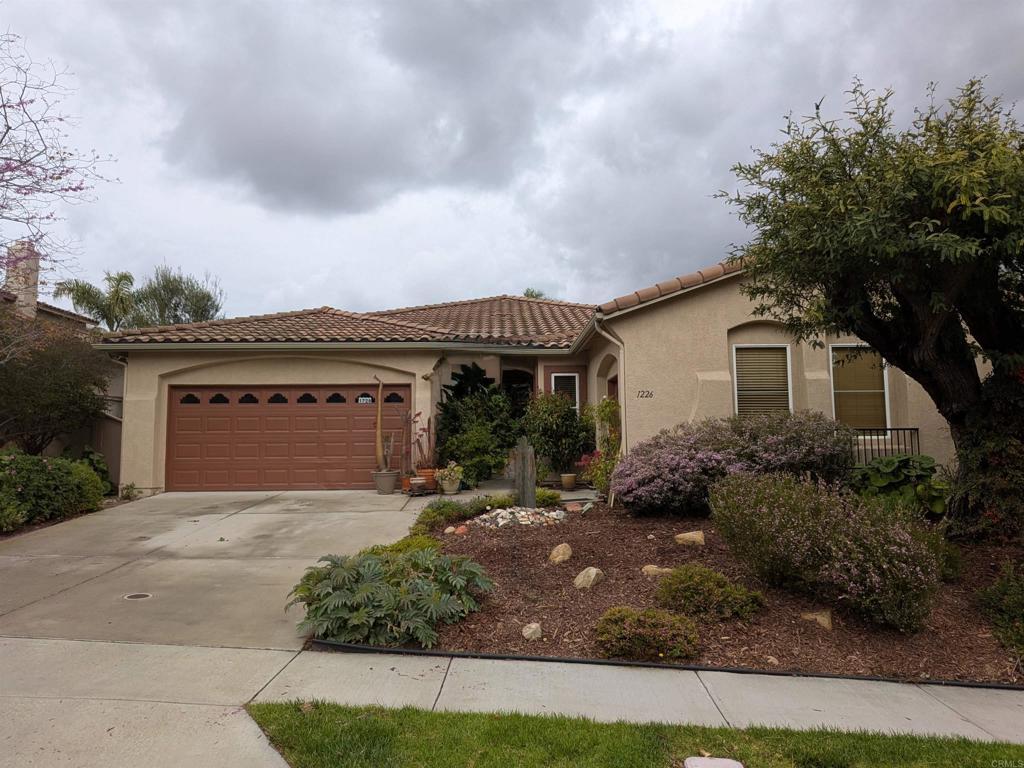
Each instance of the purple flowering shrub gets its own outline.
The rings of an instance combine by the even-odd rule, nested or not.
[[[852,431],[818,413],[801,412],[707,420],[678,425],[636,445],[619,463],[612,476],[611,489],[627,508],[638,514],[702,514],[707,512],[708,490],[713,483],[728,474],[738,472],[778,473],[785,472],[832,482],[846,476],[853,464]]]
[[[864,498],[838,486],[797,479],[790,475],[760,475],[747,473],[729,476],[712,488],[710,502],[716,526],[736,556],[767,583],[816,594],[846,605],[872,621],[906,632],[920,629],[931,610],[932,601],[941,581],[943,541],[941,532],[928,525],[916,510],[877,498]]]

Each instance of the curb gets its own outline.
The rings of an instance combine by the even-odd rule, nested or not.
[[[906,679],[878,676],[865,676],[755,669],[743,667],[721,667],[620,660],[590,659],[574,657],[535,656],[459,651],[447,651],[411,648],[382,647],[311,638],[309,648],[316,651],[356,654],[380,654],[402,656],[414,656],[453,659],[458,658],[511,661],[545,662],[569,664],[702,672],[718,672],[783,677],[876,682],[997,690],[1024,691],[1024,684],[929,679],[925,680]]]

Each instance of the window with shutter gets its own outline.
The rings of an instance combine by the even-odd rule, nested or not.
[[[790,411],[790,393],[788,348],[783,346],[751,347],[736,346],[734,350],[736,399],[736,410],[739,415],[752,415],[775,411]]]
[[[832,375],[835,419],[839,422],[855,428],[887,428],[888,424],[886,403],[884,366],[880,353],[864,347],[848,346],[832,348]]]
[[[555,373],[551,375],[551,389],[552,393],[564,395],[570,399],[577,410],[579,407],[579,375],[575,373]]]

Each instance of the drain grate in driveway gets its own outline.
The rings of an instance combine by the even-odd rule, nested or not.
[[[148,599],[152,597],[152,593],[139,592],[134,593],[129,593],[124,595],[123,598],[126,600],[141,600]]]

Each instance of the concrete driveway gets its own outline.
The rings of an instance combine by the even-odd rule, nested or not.
[[[324,554],[348,554],[372,544],[389,542],[404,536],[424,501],[357,491],[163,494],[0,541],[0,766],[162,766],[282,768],[285,764],[241,708],[295,659],[304,640],[294,629],[302,611],[283,609],[289,592],[307,567]],[[152,595],[143,599],[125,599],[136,592]]]
[[[297,492],[169,493],[130,503],[0,542],[0,636],[33,637],[295,650],[304,642],[294,630],[301,611],[283,609],[289,591],[307,567],[324,554],[351,554],[369,545],[394,541],[405,534],[420,505],[400,495],[384,496],[365,491]],[[143,599],[125,599],[136,592],[153,595]]]

